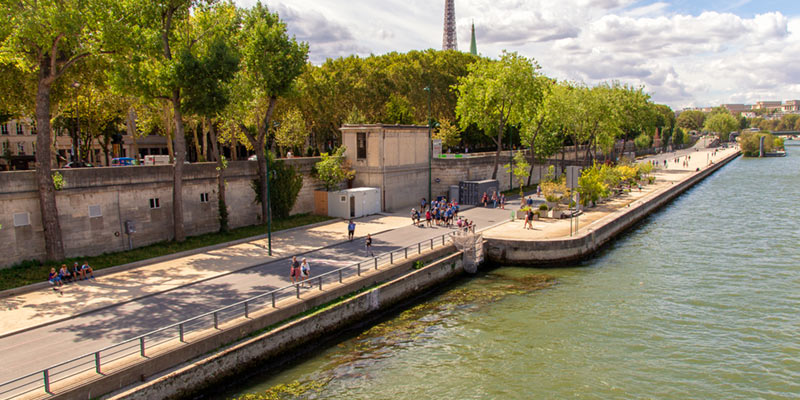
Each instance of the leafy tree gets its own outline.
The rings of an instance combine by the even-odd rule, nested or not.
[[[580,195],[581,204],[586,205],[590,202],[594,205],[602,197],[608,196],[609,192],[608,186],[604,181],[600,170],[596,165],[591,168],[584,169],[579,177],[577,190]]]
[[[308,133],[305,122],[301,113],[298,109],[294,108],[284,114],[280,124],[275,131],[275,141],[281,150],[281,155],[288,149],[298,148],[304,144],[308,137]]]
[[[321,153],[321,160],[315,164],[315,170],[317,178],[322,182],[326,190],[330,191],[338,189],[339,185],[346,180],[352,179],[355,175],[355,171],[351,170],[346,164],[346,160],[344,156],[346,149],[344,145],[335,150],[332,154],[326,153]]]
[[[676,121],[676,125],[686,131],[699,131],[703,129],[706,116],[702,111],[696,110],[687,110],[689,111],[684,111],[679,114]]]
[[[443,119],[439,121],[439,126],[433,134],[433,139],[438,139],[442,140],[443,149],[457,147],[461,141],[461,135],[458,126],[451,123],[450,119]]]
[[[108,37],[113,37],[115,30],[124,25],[107,23],[116,20],[120,14],[116,2],[105,0],[66,0],[57,2],[49,1],[0,1],[0,13],[12,19],[0,27],[0,72],[5,77],[10,73],[16,75],[15,79],[2,83],[6,85],[18,80],[26,81],[18,86],[31,90],[20,92],[26,94],[36,93],[34,112],[38,134],[36,140],[36,178],[44,232],[46,257],[51,260],[64,258],[64,247],[55,199],[55,190],[51,176],[53,162],[51,117],[52,95],[65,85],[64,76],[83,60],[109,50]],[[21,104],[32,104],[30,97]]]
[[[793,129],[796,131],[800,131],[800,119],[797,120],[795,124]]]
[[[270,191],[270,208],[272,215],[276,218],[288,218],[292,208],[293,208],[300,190],[302,189],[303,181],[302,175],[298,172],[296,168],[286,163],[282,160],[277,160],[271,152],[267,152],[267,157],[269,157],[270,169],[270,188],[274,189]],[[256,203],[263,204],[260,188],[264,186],[258,177],[251,182],[251,186],[254,191]]]
[[[267,172],[267,161],[265,153],[268,132],[272,123],[273,113],[279,98],[289,93],[297,77],[304,71],[308,52],[308,45],[288,36],[286,24],[280,19],[277,13],[270,12],[266,5],[259,2],[253,8],[242,11],[242,26],[238,38],[243,64],[237,78],[236,90],[239,96],[236,108],[238,112],[234,114],[234,120],[239,119],[240,128],[256,152],[259,176],[265,176]],[[267,204],[262,203],[262,213],[265,224],[269,218]],[[262,180],[261,197],[266,198],[267,186]]]
[[[524,152],[519,151],[514,154],[513,160],[515,165],[507,164],[504,167],[507,173],[512,173],[519,187],[521,199],[524,195],[523,189],[525,185],[526,181],[530,174],[530,165],[525,158]]]
[[[704,129],[712,132],[716,132],[722,141],[727,141],[731,132],[737,129],[739,125],[739,121],[734,117],[728,113],[718,113],[705,120]]]
[[[414,112],[410,102],[405,98],[395,93],[392,93],[385,105],[383,122],[389,124],[399,124],[403,125],[412,124]]]
[[[648,135],[645,133],[643,133],[636,137],[634,141],[636,146],[636,148],[641,150],[650,148],[652,144],[652,138]]]
[[[492,61],[484,58],[469,66],[469,75],[459,78],[459,82],[455,89],[458,93],[458,101],[456,107],[456,113],[461,128],[466,129],[469,125],[474,124],[493,140],[497,148],[492,178],[496,180],[504,135],[507,125],[519,125],[525,112],[525,104],[535,100],[540,94],[539,86],[536,81],[539,67],[537,63],[515,53],[503,52],[500,60]]]
[[[653,105],[655,113],[656,127],[659,131],[663,147],[668,145],[673,134],[676,123],[676,118],[674,113],[670,107],[662,104]]]
[[[750,121],[744,116],[740,116],[739,121],[740,121],[739,128],[741,131],[750,127]]]
[[[784,131],[793,130],[795,126],[800,120],[800,115],[796,114],[784,114],[781,118],[780,122],[777,128],[780,131]]]

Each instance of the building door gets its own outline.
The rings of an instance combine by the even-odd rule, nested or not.
[[[355,217],[355,198],[354,196],[350,196],[349,198],[350,202],[350,217],[353,218]]]

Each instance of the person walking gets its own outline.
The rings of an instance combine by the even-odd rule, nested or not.
[[[506,208],[504,208],[506,203],[506,199],[505,194],[501,194],[500,197],[500,208],[504,210]]]
[[[306,258],[303,258],[300,268],[301,272],[301,276],[302,282],[304,282],[310,278],[310,266]],[[311,282],[309,280],[309,288],[313,287],[312,286]]]
[[[491,198],[493,205],[492,209],[493,208],[497,208],[498,198],[497,192],[495,190]]]
[[[524,229],[533,229],[532,223],[533,219],[533,211],[529,208],[526,212],[524,227]]]
[[[374,257],[374,254],[372,250],[372,239],[370,234],[368,233],[365,241],[365,245],[366,253],[367,251],[370,255],[370,256]]]
[[[292,256],[292,258],[290,262],[290,276],[292,283],[293,284],[294,284],[298,283],[299,279],[300,271],[300,264],[297,259],[296,256]]]
[[[481,200],[482,203],[484,208],[486,208],[488,205],[489,198],[486,191],[484,193]]]
[[[348,225],[348,240],[351,241],[354,239],[354,235],[356,224],[351,220],[349,220]]]

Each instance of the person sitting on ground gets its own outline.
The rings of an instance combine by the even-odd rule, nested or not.
[[[62,264],[62,265],[59,271],[59,276],[64,283],[68,282],[73,280],[73,274],[69,272],[69,271],[65,264]]]
[[[412,220],[412,225],[416,225],[417,223],[415,216],[416,212],[416,209],[414,208],[413,207],[410,213],[410,216]]]
[[[60,291],[59,287],[64,284],[61,280],[61,279],[55,269],[56,268],[51,268],[48,278],[49,283],[53,286],[53,290],[55,291]]]
[[[456,223],[457,227],[460,229],[461,229],[463,225],[463,221],[461,217],[459,217]]]
[[[94,276],[93,275],[93,269],[89,266],[88,261],[84,261],[83,266],[82,264],[81,269],[84,273],[84,276],[88,275],[89,276],[84,279],[88,279],[90,278],[94,280],[96,280]]]
[[[74,262],[73,269],[73,275],[76,281],[77,280],[81,280],[86,279],[86,271],[82,270],[82,269],[78,262]]]

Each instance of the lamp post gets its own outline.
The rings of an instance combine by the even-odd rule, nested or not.
[[[428,86],[423,89],[428,93],[428,119],[427,123],[428,127],[428,141],[429,159],[428,200],[429,204],[432,200],[432,146],[431,123],[431,88],[432,87]]]
[[[76,123],[75,132],[75,136],[72,142],[73,148],[72,161],[75,162],[79,161],[79,144],[77,143],[79,139],[79,127],[78,100],[78,90],[77,90],[80,86],[79,82],[75,81],[70,85],[75,89],[74,96],[75,118]]]

